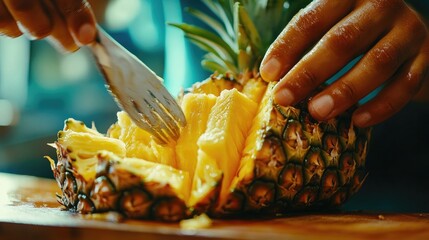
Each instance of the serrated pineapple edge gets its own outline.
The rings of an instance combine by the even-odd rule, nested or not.
[[[272,90],[276,83],[268,83],[262,80],[257,71],[262,57],[269,45],[293,15],[310,1],[267,1],[256,7],[256,1],[230,0],[226,1],[204,0],[205,5],[220,19],[215,19],[205,13],[192,9],[188,11],[212,28],[214,33],[198,27],[184,24],[174,24],[185,32],[185,36],[208,53],[204,57],[202,65],[215,73],[207,79],[195,84],[178,98],[188,123],[182,130],[179,140],[166,145],[160,145],[146,132],[138,128],[124,111],[116,113],[118,120],[104,133],[100,133],[94,126],[88,127],[82,122],[67,118],[63,130],[59,131],[57,141],[51,145],[57,150],[57,162],[48,157],[55,178],[61,190],[57,200],[69,210],[85,214],[114,211],[130,218],[154,219],[164,221],[178,221],[203,214],[218,218],[236,216],[245,218],[257,214],[275,215],[295,211],[338,207],[358,191],[366,177],[365,163],[371,132],[369,128],[361,129],[352,125],[351,110],[326,122],[315,121],[308,112],[307,99],[294,106],[283,107],[276,104],[272,97]],[[271,28],[265,24],[269,19]]]

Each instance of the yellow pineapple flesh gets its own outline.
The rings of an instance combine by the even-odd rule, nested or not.
[[[58,163],[52,166],[54,173],[62,188],[63,195],[60,200],[66,207],[82,213],[116,210],[130,217],[151,218],[173,221],[203,213],[220,216],[250,212],[282,212],[286,210],[321,206],[340,205],[359,188],[365,177],[364,166],[369,130],[359,130],[344,122],[344,116],[337,120],[340,124],[331,122],[319,123],[311,119],[306,111],[291,107],[282,107],[274,104],[271,92],[276,83],[267,84],[260,80],[264,87],[262,99],[258,90],[247,95],[235,89],[224,89],[218,97],[212,94],[189,93],[182,98],[181,105],[188,122],[177,142],[169,145],[159,145],[145,132],[137,128],[125,112],[118,113],[118,122],[112,125],[105,137],[94,128],[88,128],[78,121],[68,120],[55,145],[58,153]]]
[[[209,94],[188,94],[184,96],[181,105],[187,120],[187,125],[182,129],[180,138],[178,139],[176,147],[176,157],[178,164],[178,168],[188,172],[191,179],[193,179],[197,164],[198,148],[197,143],[199,138],[206,130],[209,114],[216,101],[216,96]]]
[[[178,99],[187,121],[178,140],[167,145],[160,145],[146,132],[137,127],[125,112],[117,113],[118,121],[111,126],[106,134],[99,133],[95,127],[88,128],[83,123],[70,119],[66,121],[64,129],[59,132],[57,141],[53,145],[57,150],[57,162],[51,161],[51,166],[62,193],[58,201],[73,212],[86,213],[116,211],[128,217],[174,221],[204,214],[216,217],[225,217],[231,215],[284,213],[290,210],[326,208],[339,206],[359,190],[366,176],[365,163],[370,135],[370,129],[359,129],[351,123],[351,110],[326,122],[316,122],[308,112],[306,99],[294,106],[279,106],[273,101],[272,90],[276,83],[267,83],[262,80],[257,71],[266,49],[284,27],[293,11],[303,7],[311,0],[297,1],[293,7],[287,8],[283,1],[260,1],[255,9],[256,1],[229,0],[225,1],[207,0],[205,4],[219,16],[227,16],[218,21],[198,11],[189,11],[213,28],[220,36],[198,27],[185,24],[172,24],[184,31],[188,38],[209,53],[204,56],[203,66],[215,72],[207,79],[195,84]]]
[[[244,147],[246,137],[251,125],[253,117],[256,111],[257,104],[246,97],[235,89],[223,91],[217,101],[210,114],[206,132],[198,139],[199,153],[198,158],[206,158],[216,163],[223,173],[223,177],[220,194],[220,205],[224,201],[223,196],[227,195],[232,180],[238,168],[241,158],[242,151]]]

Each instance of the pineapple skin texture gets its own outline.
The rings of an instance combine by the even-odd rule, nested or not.
[[[218,216],[233,215],[239,215],[243,213],[258,213],[277,214],[300,210],[322,209],[340,206],[359,190],[367,175],[365,168],[365,161],[370,133],[370,129],[359,129],[351,125],[351,113],[346,113],[326,123],[313,120],[307,111],[306,101],[295,107],[281,107],[274,103],[271,92],[275,85],[271,82],[260,104],[249,135],[246,140],[246,147],[243,151],[241,163],[236,176],[229,190],[230,194],[214,214]]]
[[[72,211],[83,213],[117,211],[130,218],[154,219],[164,221],[177,221],[203,213],[207,213],[213,217],[244,216],[248,214],[268,214],[272,215],[299,210],[319,209],[339,206],[359,190],[366,176],[365,161],[371,129],[359,129],[351,125],[351,114],[347,113],[328,122],[315,122],[306,110],[305,101],[295,107],[281,107],[274,103],[270,93],[275,84],[267,84],[260,79],[254,80],[266,85],[261,91],[266,93],[261,98],[261,94],[253,91],[249,95],[255,101],[260,101],[258,110],[246,138],[238,168],[229,186],[221,186],[223,176],[214,178],[208,194],[196,200],[190,206],[184,195],[189,195],[190,188],[174,186],[173,182],[167,183],[160,179],[148,179],[146,175],[139,175],[120,167],[120,159],[132,155],[124,149],[117,149],[114,156],[102,153],[96,154],[97,169],[90,177],[81,175],[73,155],[74,149],[63,142],[63,131],[59,133],[59,138],[55,145],[57,149],[57,163],[51,162],[51,166],[62,193],[58,198],[59,202]],[[99,134],[81,127],[83,123],[67,120],[65,129],[100,137]],[[222,82],[231,80],[216,76],[216,89],[224,85],[226,90],[234,83]],[[186,178],[185,174],[173,168],[165,172],[171,172],[175,179]],[[108,137],[119,138],[115,123],[108,132]],[[203,85],[213,83],[213,77],[199,84],[209,89],[215,88]],[[220,88],[218,94],[225,90]]]
[[[118,151],[124,155],[101,150],[95,155],[89,158],[82,156],[78,145],[73,146],[61,139],[67,134],[60,131],[58,141],[53,145],[57,150],[57,162],[49,158],[54,176],[61,190],[62,195],[57,195],[57,201],[70,211],[84,214],[100,212],[116,211],[129,218],[152,219],[163,221],[178,221],[191,215],[185,204],[182,196],[186,193],[189,182],[188,176],[181,171],[169,166],[134,158],[125,158],[125,148]],[[80,172],[78,162],[95,161],[97,166],[91,176],[84,177]],[[85,126],[82,122],[70,119],[65,121],[65,129],[76,126]],[[139,168],[145,168],[142,175],[136,174]],[[94,137],[93,133],[83,133],[89,137]],[[112,138],[105,137],[104,142],[112,141]],[[157,171],[162,173],[153,175]],[[129,164],[123,164],[125,160]]]

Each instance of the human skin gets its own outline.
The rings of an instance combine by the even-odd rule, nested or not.
[[[385,85],[378,95],[370,101],[358,107],[353,114],[353,124],[362,127],[371,126],[386,120],[397,112],[416,96],[423,84],[427,84],[429,76],[429,37],[428,28],[423,18],[402,0],[350,0],[344,1],[318,0],[313,2],[293,18],[269,49],[262,62],[260,71],[262,78],[268,81],[279,81],[274,91],[275,101],[282,106],[292,105],[312,94],[315,89],[355,58],[362,55],[362,57],[354,67],[332,84],[313,96],[309,103],[309,112],[315,119],[323,121],[335,117],[351,107],[378,87]]]
[[[43,0],[39,1],[31,0],[0,0],[0,35],[5,35],[13,38],[25,34],[31,39],[41,39],[46,38],[58,48],[63,51],[68,52],[77,50],[80,46],[89,44],[94,41],[96,33],[95,25],[96,21],[94,13],[88,1],[84,0]],[[91,3],[95,5],[104,5],[108,0],[92,0]]]
[[[421,17],[402,0],[316,0],[295,16],[271,46],[262,62],[260,71],[262,78],[268,81],[279,81],[275,90],[275,101],[282,105],[293,105],[313,93],[315,89],[354,58],[363,55],[362,59],[348,72],[334,83],[314,96],[309,103],[309,111],[314,118],[322,121],[334,117],[348,109],[379,86],[385,85],[382,91],[373,99],[356,110],[353,115],[354,124],[361,127],[371,126],[386,120],[401,109],[412,99],[425,100],[429,98],[429,37],[428,28]],[[15,37],[25,34],[34,39],[46,38],[62,51],[76,51],[80,46],[92,43],[96,33],[95,25],[96,22],[93,9],[100,9],[99,5],[106,4],[108,0],[92,0],[93,7],[85,0],[0,0],[0,34]]]

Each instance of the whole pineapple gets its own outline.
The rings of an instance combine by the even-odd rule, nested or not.
[[[179,98],[188,123],[177,142],[166,145],[158,145],[148,133],[136,127],[125,113],[118,112],[118,122],[111,127],[106,135],[101,134],[94,128],[87,128],[83,123],[70,119],[66,121],[64,130],[58,134],[58,139],[54,146],[57,150],[58,162],[51,161],[51,167],[62,191],[59,202],[69,209],[83,213],[110,211],[118,211],[129,217],[175,221],[203,212],[219,217],[249,213],[282,213],[290,210],[320,208],[340,205],[359,189],[365,177],[365,160],[370,133],[370,129],[358,129],[351,124],[351,113],[346,113],[327,122],[317,122],[308,114],[306,100],[293,107],[282,107],[273,102],[272,91],[275,83],[266,83],[259,76],[257,69],[267,48],[297,10],[306,5],[310,1],[204,0],[206,4],[221,21],[195,9],[189,9],[190,13],[202,20],[217,33],[185,24],[172,24],[182,29],[190,40],[208,52],[202,62],[203,66],[215,72],[211,77],[195,85]]]

